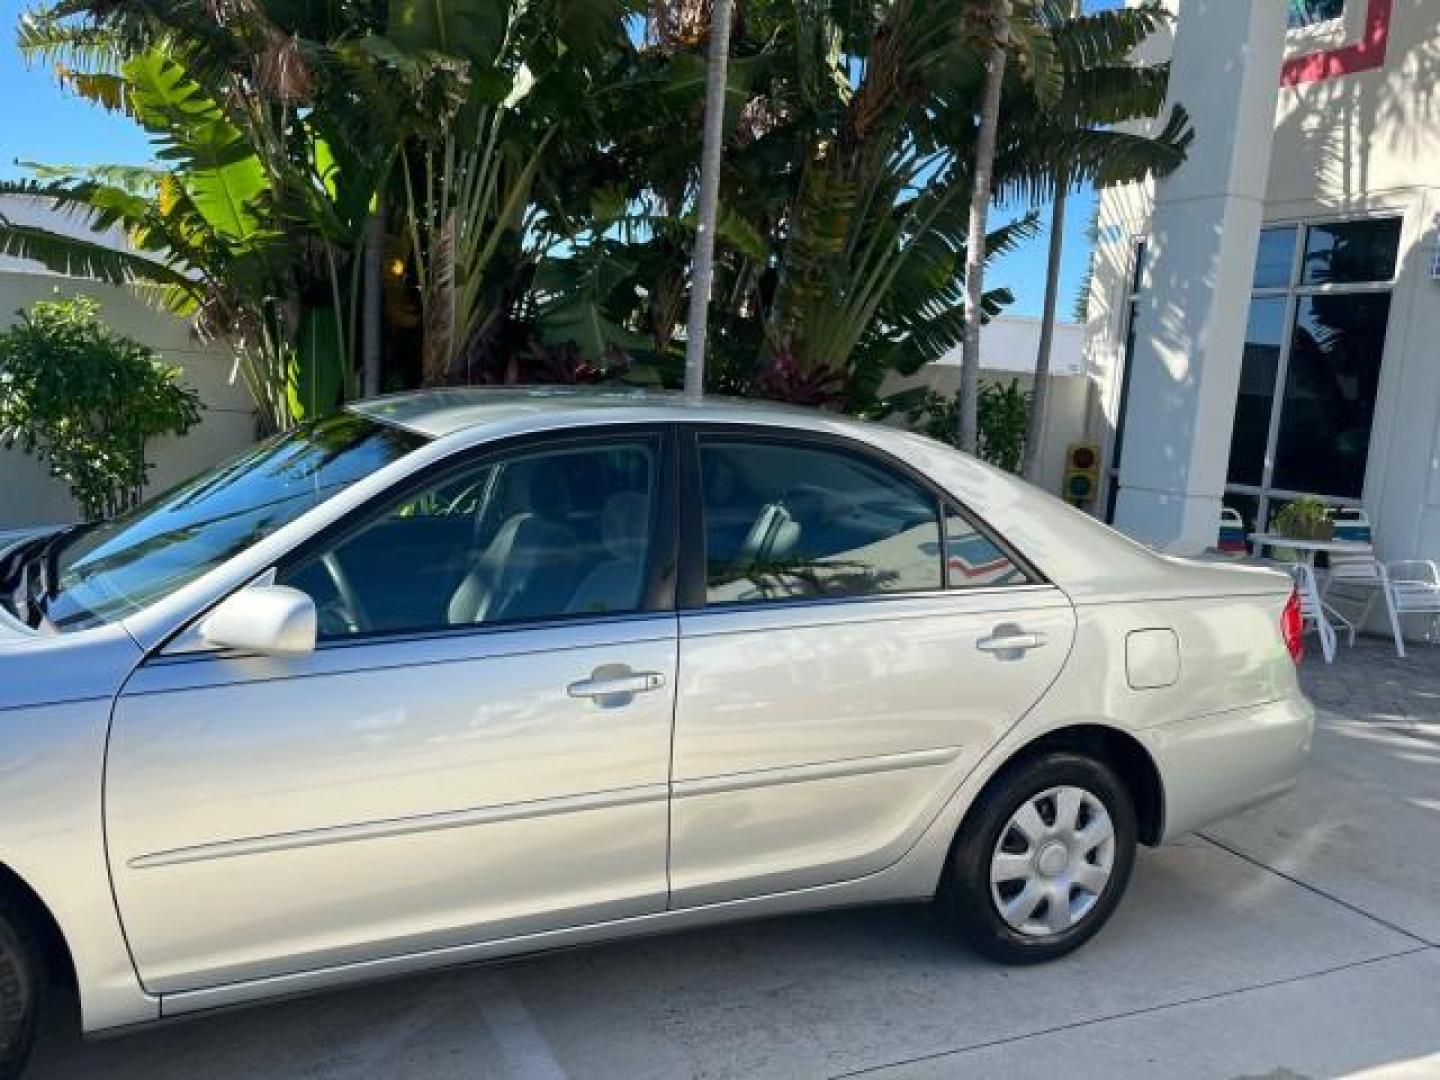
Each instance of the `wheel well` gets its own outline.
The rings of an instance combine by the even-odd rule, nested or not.
[[[1016,765],[1047,753],[1070,750],[1100,759],[1114,769],[1134,801],[1139,841],[1148,846],[1158,845],[1164,826],[1164,790],[1158,771],[1148,751],[1132,736],[1117,729],[1094,724],[1084,724],[1053,730],[1026,745],[1014,754],[986,785],[987,790]]]
[[[45,975],[53,982],[72,988],[76,982],[73,962],[67,944],[58,924],[44,902],[25,881],[4,864],[0,862],[0,909],[18,924],[17,929],[30,935],[46,965]]]

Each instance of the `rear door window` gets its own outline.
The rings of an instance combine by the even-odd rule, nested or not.
[[[920,486],[861,455],[805,443],[728,436],[701,438],[699,450],[706,550],[706,602],[712,604],[860,596],[938,590],[944,586],[944,568],[937,499]]]

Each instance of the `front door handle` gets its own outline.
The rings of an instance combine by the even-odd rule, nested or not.
[[[977,649],[994,654],[1000,659],[1020,659],[1027,651],[1043,646],[1046,642],[1045,634],[1035,632],[1027,632],[1012,624],[1003,624],[996,627],[990,636],[979,639],[976,644]]]
[[[591,699],[604,706],[625,704],[632,700],[635,694],[659,690],[665,685],[665,676],[659,672],[649,671],[633,671],[624,665],[603,665],[594,670],[589,677],[569,684],[566,691],[570,697]]]

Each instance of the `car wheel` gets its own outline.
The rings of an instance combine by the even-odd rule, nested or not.
[[[1058,752],[1029,760],[1003,773],[972,809],[956,840],[937,901],[946,920],[981,953],[1006,963],[1033,963],[1058,958],[1078,948],[1103,926],[1115,909],[1128,883],[1137,842],[1134,805],[1125,787],[1106,764],[1081,754]]]
[[[38,998],[37,957],[27,938],[0,904],[0,1080],[10,1080],[20,1076],[30,1053],[34,1037]]]

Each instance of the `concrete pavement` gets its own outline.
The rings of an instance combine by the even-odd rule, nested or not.
[[[698,1078],[867,1076],[893,1080],[946,1077],[1319,1077],[1381,1069],[1377,1076],[1440,1077],[1440,649],[1421,649],[1404,664],[1387,658],[1384,643],[1363,641],[1328,670],[1312,661],[1305,673],[1307,688],[1323,711],[1314,762],[1294,794],[1161,851],[1141,853],[1129,895],[1109,929],[1077,955],[1041,968],[1003,969],[948,943],[924,908],[903,907],[835,913],[727,927],[419,978],[204,1019],[86,1045],[57,1025],[46,1032],[32,1075],[62,1078],[317,1078]]]

